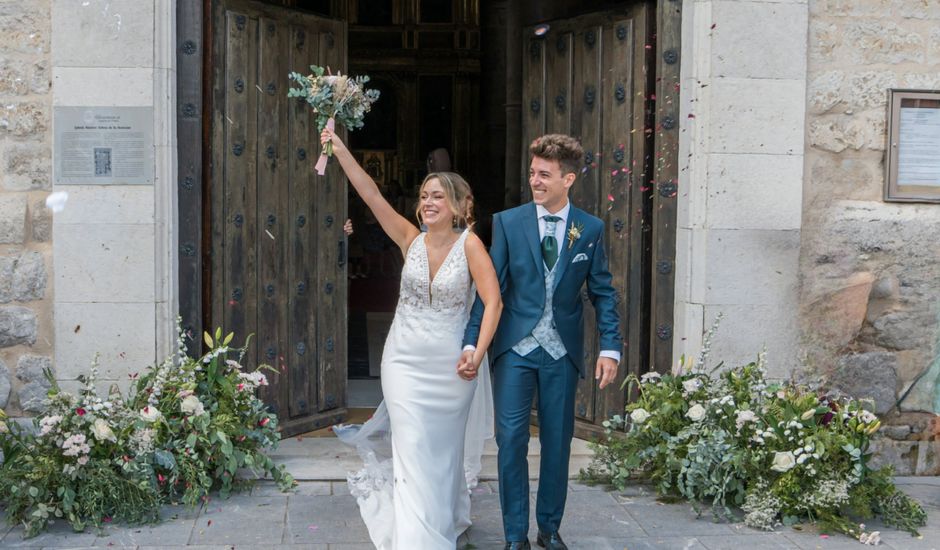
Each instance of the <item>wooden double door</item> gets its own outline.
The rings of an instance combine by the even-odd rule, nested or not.
[[[314,117],[301,101],[287,98],[288,72],[308,73],[311,63],[347,72],[347,23],[250,0],[209,0],[205,18],[204,97],[205,191],[202,197],[203,253],[182,256],[181,278],[189,267],[203,271],[202,324],[253,337],[246,363],[272,365],[278,372],[262,397],[277,413],[286,436],[340,422],[346,415],[347,343],[346,243],[342,228],[346,215],[346,181],[335,161],[321,178],[312,171],[320,149]],[[527,146],[543,133],[560,132],[579,137],[587,154],[572,193],[573,203],[606,221],[606,241],[626,344],[619,378],[603,391],[590,376],[579,384],[576,403],[577,433],[582,438],[597,434],[604,419],[622,412],[628,396],[619,386],[626,374],[646,372],[659,348],[667,349],[671,327],[656,327],[661,343],[651,337],[651,297],[658,292],[650,274],[658,246],[669,252],[669,231],[662,233],[663,246],[651,242],[656,229],[674,217],[671,195],[654,196],[651,172],[662,178],[674,161],[674,152],[653,155],[654,131],[662,114],[650,113],[656,92],[662,94],[666,84],[653,82],[657,53],[652,28],[661,9],[651,2],[522,28],[521,159],[519,170],[523,201],[529,200]],[[592,366],[598,351],[593,311],[585,291],[585,362]],[[671,286],[660,285],[660,293],[671,302]],[[192,124],[184,103],[181,124]],[[181,172],[195,165],[181,161]]]
[[[650,221],[652,201],[649,179],[652,143],[650,103],[652,91],[650,11],[646,2],[628,8],[556,21],[524,29],[523,51],[522,132],[522,201],[531,200],[527,181],[528,145],[539,135],[562,132],[579,138],[585,151],[584,164],[570,195],[574,204],[606,222],[605,244],[618,300],[618,309],[625,344],[618,379],[601,391],[592,376],[598,352],[597,333],[593,308],[584,289],[585,361],[589,374],[578,386],[575,410],[577,436],[589,437],[603,430],[599,425],[612,415],[622,414],[628,395],[620,387],[627,374],[645,372],[649,363],[649,309]]]
[[[289,71],[309,74],[312,63],[346,72],[346,23],[247,0],[216,0],[211,7],[211,122],[207,123],[211,148],[209,214],[211,267],[205,309],[212,316],[208,326],[221,326],[241,337],[252,335],[246,365],[268,364],[278,371],[267,375],[271,385],[264,389],[263,399],[277,413],[285,436],[341,422],[346,412],[346,247],[343,225],[346,218],[346,182],[338,163],[331,162],[324,177],[313,172],[321,148],[315,119],[306,103],[287,96]]]

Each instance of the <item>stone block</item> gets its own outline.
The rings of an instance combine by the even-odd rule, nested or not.
[[[887,426],[884,426],[880,428],[879,432],[886,437],[897,440],[904,440],[912,433],[911,426],[907,425],[891,425]]]
[[[42,382],[47,380],[44,371],[52,368],[52,363],[49,357],[28,354],[20,357],[17,363],[16,372],[16,377],[24,383]]]
[[[37,337],[38,325],[35,312],[28,308],[19,306],[0,306],[0,348],[26,344],[31,345],[35,343]]]
[[[836,52],[842,42],[842,38],[841,27],[826,20],[815,18],[810,18],[809,23],[809,59],[813,66],[838,66]]]
[[[940,61],[940,27],[936,27],[931,30],[929,37],[928,50],[928,58],[931,64],[935,64]]]
[[[52,10],[53,62],[55,67],[151,67],[153,62],[154,16],[154,3],[135,0],[111,0],[107,2],[76,2],[72,0],[53,0]]]
[[[57,227],[67,224],[152,224],[154,220],[154,186],[144,185],[70,185],[66,187],[69,194],[68,203],[65,209],[55,214],[55,223]]]
[[[42,300],[46,286],[46,273],[43,255],[37,252],[25,252],[19,257],[13,272],[13,279],[12,292],[14,300],[23,302],[37,300]]]
[[[854,275],[844,282],[844,286],[817,299],[807,307],[804,316],[811,328],[803,339],[815,339],[821,347],[837,350],[843,349],[855,339],[864,323],[874,277],[871,273],[863,272]]]
[[[886,16],[890,14],[891,4],[883,0],[814,0],[810,5],[810,10],[813,15],[826,17],[847,16]]]
[[[139,372],[156,363],[154,303],[55,303],[56,356],[55,361],[58,379],[73,380],[82,374],[87,374],[90,365],[96,354],[100,353],[100,375],[102,379],[115,380],[126,380],[129,374]]]
[[[25,238],[26,216],[27,212],[26,204],[26,197],[19,195],[0,195],[0,244],[19,244],[23,243]]]
[[[705,304],[740,304],[789,306],[795,303],[798,278],[800,239],[799,231],[767,230],[713,230],[708,230],[705,269],[699,276],[704,277],[706,286]]]
[[[6,171],[2,182],[3,188],[13,191],[51,190],[51,168],[52,164],[51,149],[46,145],[38,143],[34,144],[20,144],[9,147],[5,152],[4,157]]]
[[[725,78],[715,80],[712,85],[711,108],[709,115],[710,153],[725,153],[802,154],[804,149],[804,115],[806,108],[806,86],[804,80],[745,79]]]
[[[845,23],[844,28],[843,53],[854,63],[860,65],[912,63],[924,63],[926,39],[918,33],[891,20],[879,21],[862,20]]]
[[[48,0],[33,0],[28,2],[5,2],[0,5],[0,34],[3,38],[3,46],[6,51],[29,54],[36,54],[49,52],[49,44],[50,28],[49,21],[50,17]]]
[[[44,371],[52,368],[52,361],[47,357],[32,355],[22,355],[19,360],[16,369],[16,376],[22,383],[18,391],[18,397],[21,410],[31,412],[41,412],[44,408],[48,390],[51,388],[51,382],[47,379]]]
[[[46,207],[44,199],[35,202],[30,212],[32,240],[39,242],[46,242],[52,239],[52,212]]]
[[[29,91],[29,70],[28,66],[25,62],[14,60],[5,59],[0,61],[0,96],[26,95]]]
[[[876,108],[880,110],[886,109],[888,88],[898,88],[898,75],[892,71],[865,71],[848,77],[847,86],[844,90],[844,100],[848,107],[855,110],[863,110]]]
[[[933,71],[922,73],[905,73],[902,78],[903,86],[909,89],[914,89],[935,90],[940,89],[940,73]],[[940,54],[936,59],[935,63],[940,63]]]
[[[778,155],[712,154],[709,160],[707,187],[708,192],[707,227],[711,229],[774,229],[797,230],[801,227],[803,175],[803,157],[799,155]]]
[[[863,157],[839,155],[817,154],[811,163],[810,180],[811,184],[806,186],[806,193],[811,196],[835,196],[860,200],[880,200],[883,192],[883,172],[880,168],[880,155],[873,157],[874,153],[867,153]]]
[[[892,0],[890,3],[896,15],[906,19],[933,20],[940,19],[940,3],[928,0],[917,2],[913,2],[906,0]]]
[[[914,475],[917,456],[917,441],[898,441],[883,437],[876,437],[871,440],[870,450],[872,454],[868,464],[871,469],[878,469],[885,466],[893,466],[895,475],[904,476]]]
[[[940,412],[940,358],[930,362],[923,353],[911,352],[899,352],[898,354],[902,359],[907,358],[912,362],[900,371],[905,373],[902,379],[902,400],[900,404],[900,410],[904,412],[917,411],[935,413]]]
[[[87,67],[57,67],[53,69],[54,92],[53,105],[58,106],[153,106],[154,70],[150,68],[109,68]]]
[[[858,399],[870,399],[874,402],[876,414],[883,414],[895,407],[897,398],[896,389],[898,384],[897,361],[895,354],[888,352],[869,352],[847,355],[840,358],[834,371],[829,374],[829,383],[831,387],[836,388],[850,396]]]
[[[806,73],[807,23],[808,12],[806,4],[767,3],[717,0],[712,2],[712,19],[716,25],[711,30],[711,72],[726,77],[785,79],[803,79]]]
[[[808,100],[810,112],[814,114],[822,114],[830,111],[844,100],[844,95],[843,86],[846,80],[845,71],[825,71],[815,75],[808,85]]]
[[[818,149],[835,153],[839,153],[847,149],[858,151],[864,148],[881,151],[885,150],[886,125],[884,113],[868,111],[864,113],[852,115],[840,115],[824,116],[811,122],[808,133],[810,145]]]
[[[10,103],[0,107],[0,135],[6,133],[18,138],[37,136],[43,136],[49,127],[49,115],[48,108],[45,104],[36,102],[24,102],[22,103]]]
[[[925,311],[899,311],[885,314],[872,322],[874,333],[874,342],[884,348],[899,350],[906,350],[913,349],[926,345],[928,337],[934,333],[933,329],[938,325],[935,315]]]
[[[62,302],[150,302],[152,307],[155,286],[154,225],[102,224],[56,224],[54,228],[53,250],[55,270],[56,300]]]
[[[11,393],[12,385],[10,372],[4,361],[0,357],[0,409],[5,409],[9,401],[9,397]]]
[[[0,256],[0,303],[7,303],[13,301],[29,301],[42,299],[46,283],[46,275],[42,255],[36,252],[25,252],[18,255]]]
[[[717,332],[712,341],[709,363],[712,367],[722,361],[728,366],[743,365],[755,360],[762,349],[766,348],[768,363],[768,377],[774,379],[787,379],[800,365],[798,354],[799,346],[799,338],[797,308],[777,305],[705,305],[704,326],[706,330],[713,325],[718,313],[722,313],[723,317]]]

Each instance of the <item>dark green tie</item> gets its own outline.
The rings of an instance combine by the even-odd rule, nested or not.
[[[542,218],[545,222],[545,235],[541,242],[541,246],[543,259],[549,271],[552,270],[558,258],[559,253],[557,240],[555,236],[555,224],[561,221],[560,217],[552,215],[547,215]]]

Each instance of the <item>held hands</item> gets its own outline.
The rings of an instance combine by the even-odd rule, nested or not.
[[[603,389],[608,385],[613,382],[616,377],[618,365],[614,359],[602,356],[598,358],[596,366],[595,377],[599,381],[599,389]]]
[[[457,366],[457,373],[463,380],[471,381],[475,379],[478,373],[479,365],[473,360],[474,351],[470,350],[466,350],[462,354]]]

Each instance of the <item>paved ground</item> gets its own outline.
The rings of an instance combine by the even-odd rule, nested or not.
[[[167,507],[163,524],[134,528],[108,526],[100,532],[72,533],[66,524],[59,523],[46,534],[23,541],[22,528],[0,523],[0,548],[32,547],[53,548],[116,548],[165,549],[185,547],[208,550],[241,549],[367,550],[372,548],[353,497],[349,495],[344,482],[305,481],[290,496],[279,493],[271,483],[258,483],[250,494],[236,496],[226,501],[212,501],[196,511]],[[681,549],[696,550],[740,549],[825,549],[862,548],[859,543],[843,536],[822,537],[811,529],[803,531],[786,528],[774,533],[757,532],[740,524],[716,523],[707,518],[697,519],[688,505],[657,503],[649,487],[637,486],[625,492],[610,492],[572,482],[562,532],[572,549],[603,550]],[[931,518],[920,539],[889,529],[882,529],[882,547],[899,550],[940,549],[940,478],[899,478],[902,487],[926,505]],[[502,549],[497,482],[484,482],[473,494],[473,526],[460,544],[464,550]]]

